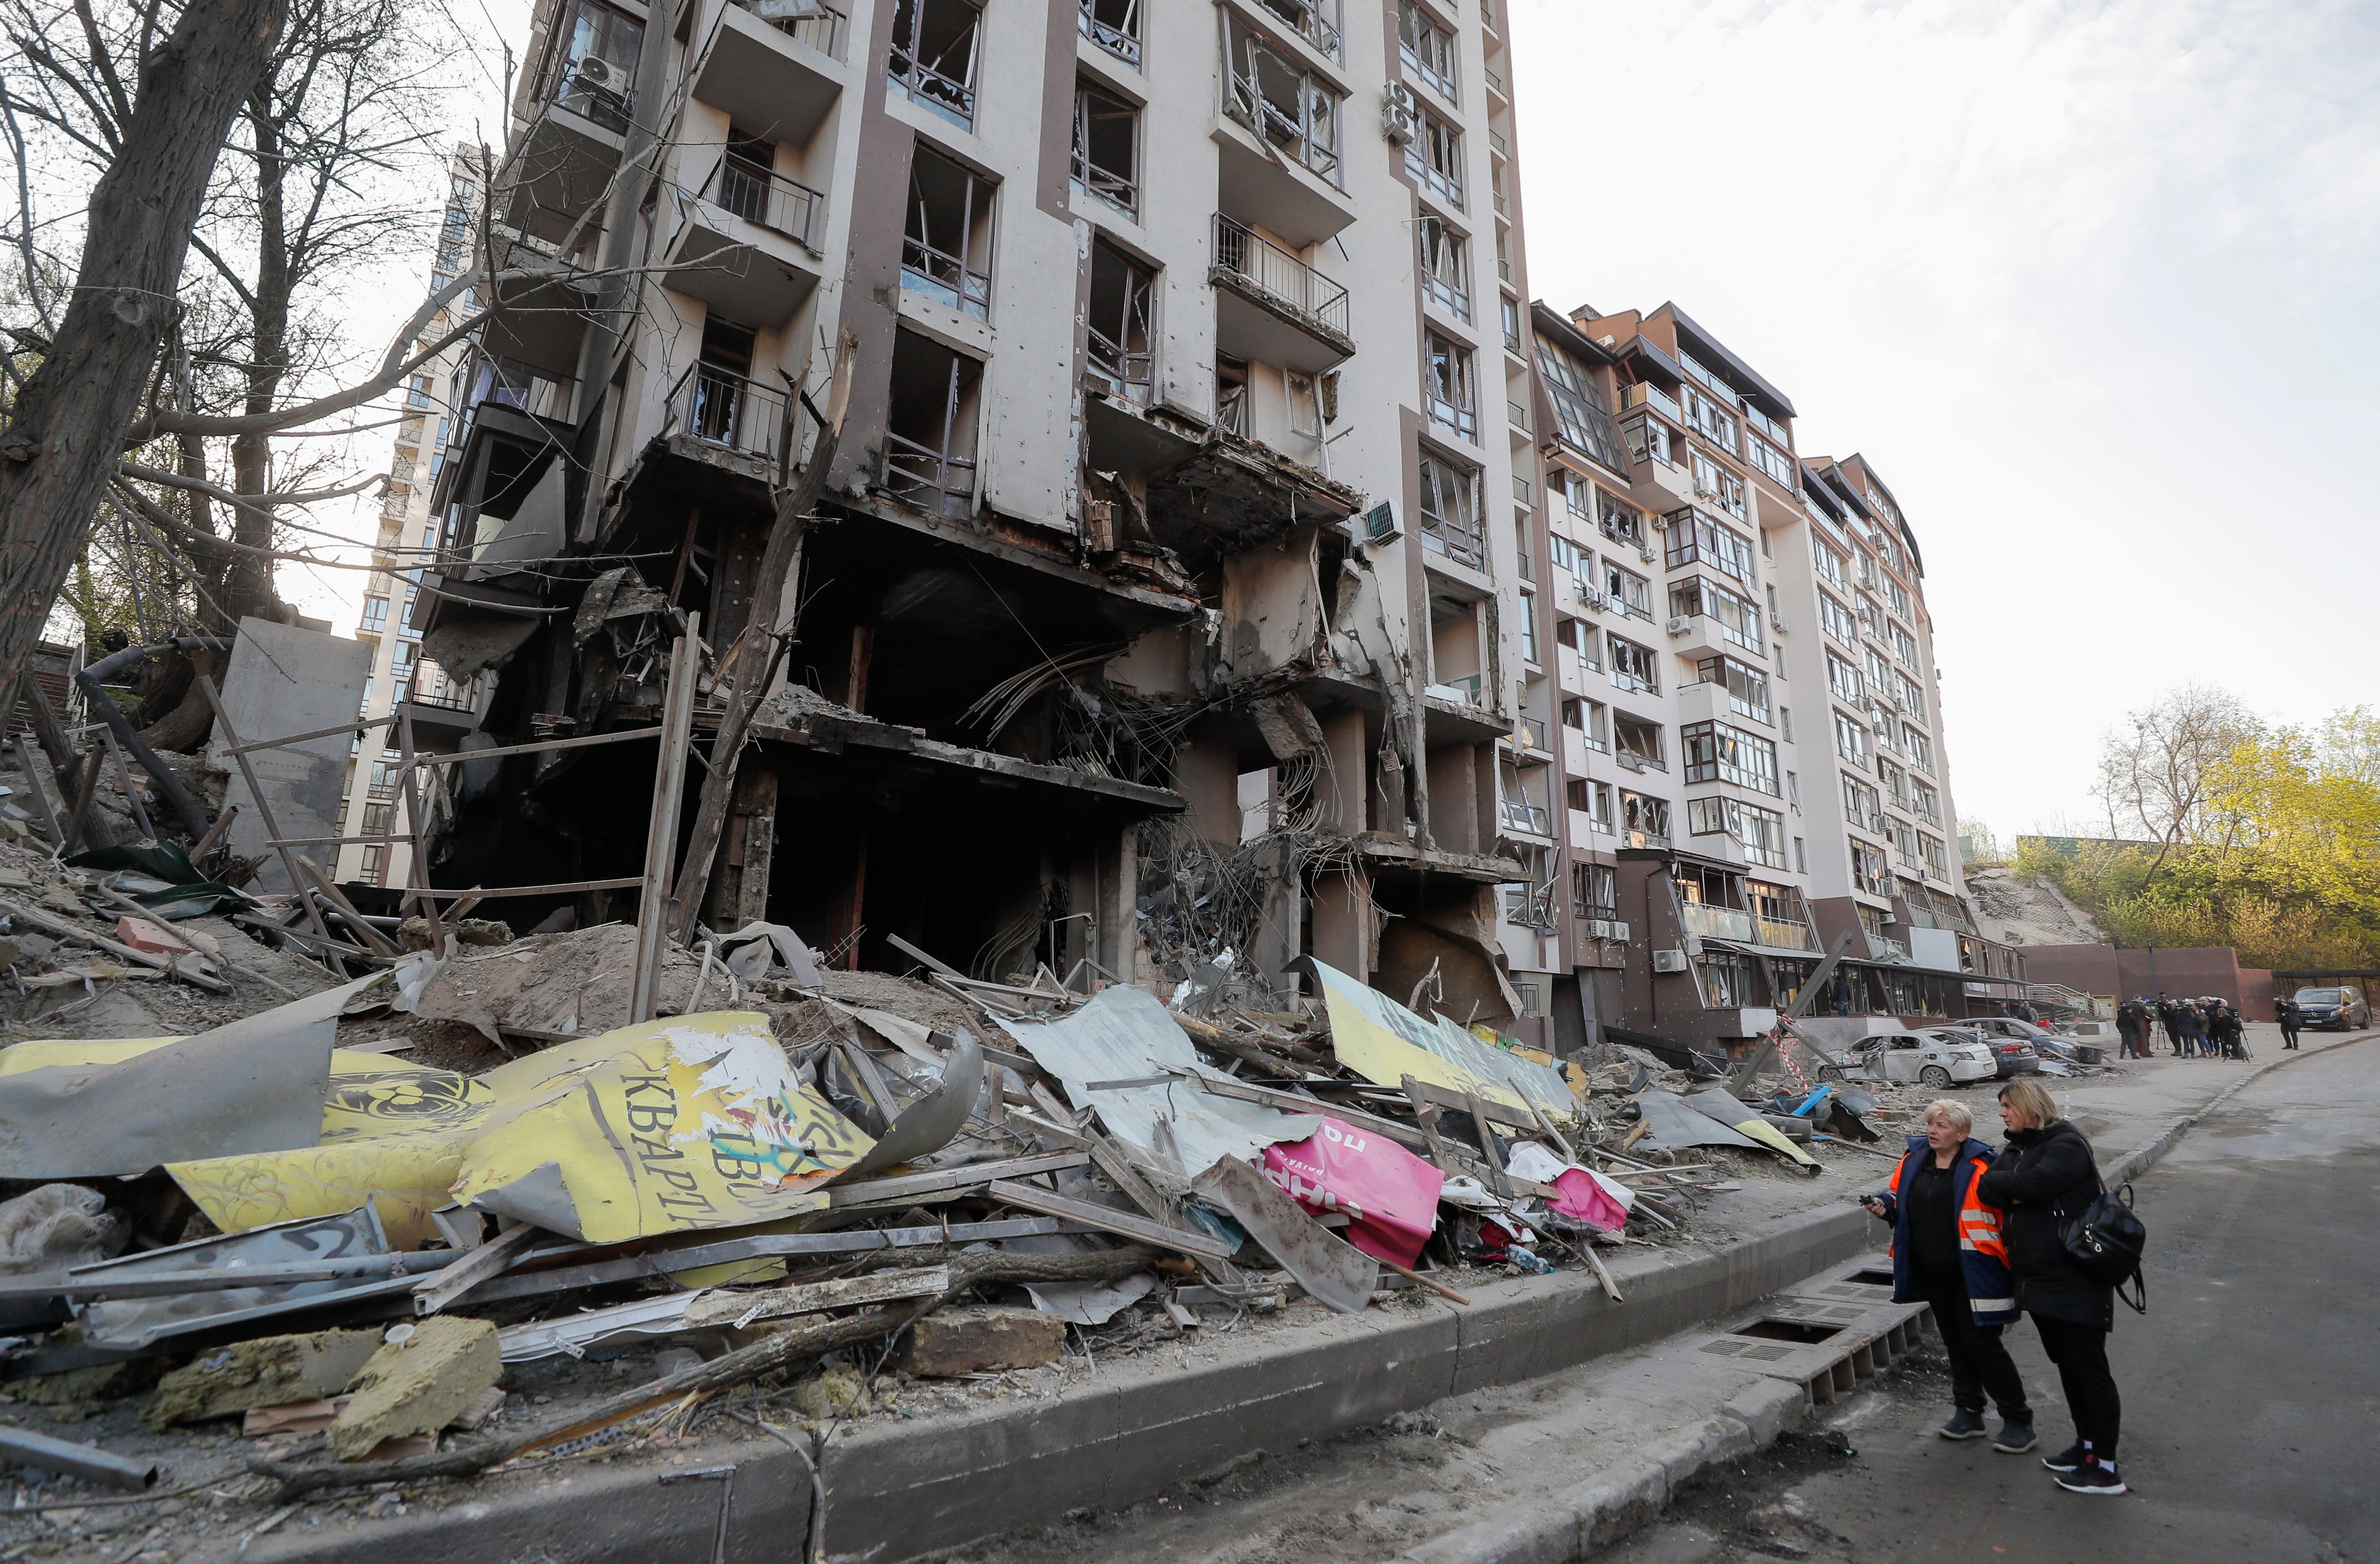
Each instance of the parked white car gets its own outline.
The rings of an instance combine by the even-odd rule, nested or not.
[[[1843,1079],[1919,1082],[1938,1088],[1994,1079],[1998,1069],[1991,1046],[1972,1034],[1938,1028],[1921,1032],[1876,1034],[1862,1040],[1852,1048],[1850,1063],[1840,1071]]]

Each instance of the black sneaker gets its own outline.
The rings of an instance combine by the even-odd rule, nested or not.
[[[1940,1437],[1951,1440],[1962,1440],[1984,1436],[1989,1430],[1980,1411],[1961,1408],[1954,1411],[1953,1417],[1937,1430]]]
[[[2086,1457],[2079,1441],[2058,1454],[2042,1458],[2042,1463],[2046,1469],[2058,1473],[2065,1473],[2074,1472],[2082,1466]]]
[[[2019,1454],[2029,1452],[2037,1447],[2037,1438],[2030,1420],[2004,1419],[2002,1428],[1991,1445],[1996,1453]]]
[[[2059,1474],[2056,1479],[2058,1485],[2066,1490],[2089,1495],[2122,1495],[2129,1491],[2115,1466],[2092,1458],[2071,1472]]]

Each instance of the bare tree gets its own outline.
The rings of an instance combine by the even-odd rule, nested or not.
[[[2234,696],[2211,687],[2192,686],[2168,692],[2147,708],[2129,714],[2121,726],[2105,739],[2094,793],[2106,810],[2111,837],[2133,834],[2158,846],[2148,877],[2152,880],[2176,849],[2187,844],[2219,845],[2207,839],[2225,829],[2207,809],[2213,768],[2240,742],[2261,732],[2260,721]]]
[[[195,222],[232,119],[271,59],[285,21],[285,0],[225,0],[187,6],[169,19],[158,0],[114,16],[111,33],[85,0],[38,14],[23,0],[6,23],[11,44],[27,61],[55,61],[55,97],[26,99],[12,79],[6,92],[12,128],[18,110],[48,110],[103,168],[91,190],[79,267],[34,370],[16,387],[0,441],[0,690],[12,690],[125,448],[125,436],[151,389],[161,344],[179,313],[176,295]],[[77,38],[100,92],[71,106],[65,100],[83,78],[57,53]],[[24,141],[12,128],[22,197]]]

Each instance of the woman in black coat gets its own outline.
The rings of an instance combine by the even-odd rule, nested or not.
[[[2046,1354],[2057,1366],[2078,1436],[2072,1448],[2043,1461],[2065,1489],[2086,1494],[2124,1494],[2116,1461],[2121,1401],[2107,1359],[2106,1342],[2113,1323],[2113,1289],[2091,1277],[2065,1250],[2062,1226],[2079,1216],[2103,1190],[2089,1142],[2079,1128],[2062,1118],[2047,1091],[2031,1079],[2018,1079],[1999,1090],[2002,1119],[2010,1132],[2005,1151],[1974,1185],[1979,1199],[2003,1211],[2001,1226],[2019,1308],[2033,1318]]]

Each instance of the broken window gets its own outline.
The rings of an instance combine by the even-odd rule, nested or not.
[[[1112,397],[1147,405],[1153,397],[1152,317],[1155,274],[1108,244],[1099,243],[1093,252],[1087,351],[1089,385]]]
[[[1650,603],[1650,584],[1648,579],[1629,570],[1607,557],[1603,563],[1602,588],[1611,607],[1624,616],[1649,619],[1653,617]]]
[[[1483,538],[1478,518],[1477,473],[1425,449],[1420,456],[1419,488],[1423,546],[1478,570],[1486,568]]]
[[[1244,437],[1248,435],[1248,367],[1245,361],[1219,356],[1217,366],[1217,426],[1222,431]]]
[[[1622,829],[1633,836],[1640,835],[1650,842],[1667,842],[1670,833],[1670,805],[1666,800],[1622,788],[1621,795]]]
[[[1703,681],[1726,687],[1731,712],[1765,722],[1770,720],[1769,685],[1766,673],[1728,656],[1704,658],[1698,665],[1698,671]]]
[[[1309,73],[1293,58],[1234,19],[1227,19],[1227,49],[1231,80],[1227,108],[1231,116],[1281,153],[1335,185],[1339,181],[1338,97],[1321,79]]]
[[[628,129],[635,75],[642,43],[643,23],[624,13],[589,0],[571,0],[555,36],[553,64],[549,76],[549,89],[556,104],[618,133]]]
[[[1646,524],[1645,512],[1598,489],[1597,493],[1598,528],[1607,538],[1633,544],[1641,550],[1646,547]]]
[[[1881,849],[1854,840],[1851,846],[1854,882],[1858,889],[1872,895],[1886,896],[1891,894],[1891,878],[1885,854]],[[1868,925],[1871,910],[1862,905],[1863,923]],[[1878,935],[1880,917],[1876,924],[1870,925],[1869,933]]]
[[[1614,721],[1614,735],[1618,755],[1642,763],[1636,769],[1646,767],[1666,770],[1662,728],[1659,725],[1623,715]]]
[[[1621,430],[1624,444],[1633,458],[1655,460],[1669,465],[1675,465],[1673,436],[1668,426],[1651,418],[1640,415],[1622,424]]]
[[[1607,637],[1610,660],[1609,678],[1618,688],[1658,693],[1659,684],[1657,655],[1650,650],[1613,635]]]
[[[1318,377],[1294,370],[1285,371],[1290,429],[1293,434],[1318,440],[1322,434],[1323,411]]]
[[[1477,440],[1477,397],[1473,350],[1432,331],[1425,334],[1425,403],[1431,420],[1464,439]]]
[[[989,318],[992,183],[920,143],[914,152],[903,257],[903,287],[983,321]]]
[[[1099,198],[1129,216],[1136,214],[1139,111],[1135,105],[1086,81],[1077,84],[1073,136],[1071,181],[1074,190]]]
[[[1141,62],[1140,20],[1140,0],[1079,0],[1078,23],[1081,34],[1104,50],[1137,68]]]
[[[932,514],[964,519],[974,509],[978,416],[983,370],[981,362],[905,329],[896,333],[886,435],[884,487],[893,497]]]
[[[1586,367],[1557,345],[1541,338],[1536,345],[1536,358],[1541,375],[1556,409],[1560,438],[1575,449],[1618,472],[1627,470],[1620,443],[1602,394]]]
[[[1415,0],[1399,0],[1399,54],[1402,65],[1452,104],[1461,102],[1456,69],[1455,39],[1451,31],[1440,25]]]
[[[1576,861],[1572,866],[1574,912],[1578,917],[1610,921],[1618,918],[1616,872],[1612,866]],[[1604,828],[1609,827],[1608,806],[1601,822]]]
[[[1472,314],[1466,238],[1436,215],[1425,213],[1417,222],[1424,296],[1460,320],[1469,322]]]
[[[1685,725],[1681,731],[1687,783],[1723,782],[1780,797],[1776,747],[1772,741],[1724,723],[1707,722]]]
[[[976,110],[976,79],[981,10],[969,0],[896,0],[888,67],[888,85],[894,92],[971,130]]]
[[[1418,128],[1414,141],[1405,147],[1405,163],[1408,173],[1423,186],[1460,210],[1463,204],[1463,183],[1461,130],[1424,107],[1417,112]]]
[[[1324,15],[1324,6],[1314,0],[1257,0],[1265,9],[1290,25],[1303,39],[1326,56],[1337,61],[1341,56],[1341,31],[1333,20]]]

